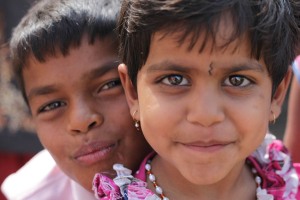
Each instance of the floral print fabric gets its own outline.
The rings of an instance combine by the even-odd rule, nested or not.
[[[300,198],[300,194],[298,190],[299,186],[300,164],[294,164],[298,168],[294,168],[290,157],[287,150],[284,146],[281,141],[277,140],[272,134],[267,134],[263,142],[256,151],[251,154],[247,159],[247,163],[254,169],[256,175],[260,177],[262,181],[260,185],[257,189],[257,200],[296,200]],[[148,160],[153,158],[156,154],[153,152],[145,158],[140,167],[139,171],[133,176],[131,171],[120,164],[115,164],[114,169],[117,173],[117,177],[112,180],[103,174],[99,173],[95,175],[93,183],[93,189],[97,199],[106,200],[159,200],[160,198],[150,190],[147,188],[145,164]]]

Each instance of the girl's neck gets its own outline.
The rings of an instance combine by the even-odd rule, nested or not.
[[[209,185],[196,185],[188,181],[171,165],[166,162],[158,155],[153,158],[151,165],[152,171],[156,178],[157,184],[163,189],[164,195],[170,199],[174,200],[179,199],[199,199],[203,200],[224,199],[239,199],[252,200],[256,199],[256,184],[250,168],[244,163],[239,166],[235,167],[229,175],[217,183]],[[154,193],[155,191],[154,187],[151,181],[147,178],[148,186]]]

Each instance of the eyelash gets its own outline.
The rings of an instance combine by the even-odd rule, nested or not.
[[[173,74],[165,76],[158,81],[159,82],[160,82],[166,85],[175,86],[186,86],[190,85],[189,80],[182,75],[176,74]],[[171,81],[175,81],[178,82],[174,84],[172,83],[171,82]],[[183,80],[184,82],[182,85]]]
[[[42,106],[39,110],[38,108],[38,113],[41,113],[50,111],[59,107],[66,106],[66,103],[62,101],[55,101],[50,103],[49,103],[44,106]]]
[[[39,108],[37,113],[42,113],[51,111],[60,107],[68,105],[66,104],[68,103],[61,101],[55,101],[48,103],[40,108]],[[121,83],[120,79],[116,79],[109,81],[100,87],[101,88],[97,90],[97,93],[111,89],[121,85]]]
[[[173,74],[165,76],[158,81],[166,85],[175,86],[186,86],[190,85],[190,81],[182,75],[176,74]],[[231,75],[225,79],[223,84],[224,86],[237,87],[246,87],[253,83],[250,79],[242,75]],[[229,82],[234,80],[235,77],[235,81],[239,81],[239,83],[235,84],[231,82],[231,83]],[[176,83],[172,83],[171,81],[177,81]],[[185,83],[182,83],[183,82]]]
[[[109,81],[100,87],[98,91],[99,92],[103,90],[108,90],[110,89],[121,85],[121,83],[120,79],[115,79],[110,81]]]
[[[233,75],[229,76],[229,77],[225,79],[224,84],[225,86],[236,87],[246,87],[254,83],[253,82],[251,79],[250,79],[242,75]],[[234,85],[233,83],[226,84],[227,80],[230,82],[230,80],[233,81],[233,78],[238,79],[240,80],[236,80],[241,82],[236,84],[238,85]],[[246,84],[245,82],[246,80]]]

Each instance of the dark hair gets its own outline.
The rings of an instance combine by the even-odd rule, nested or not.
[[[70,48],[75,48],[79,47],[84,34],[87,34],[89,42],[93,45],[95,38],[102,39],[109,37],[115,42],[117,52],[117,37],[115,32],[117,17],[118,16],[121,4],[119,0],[41,0],[30,9],[14,30],[10,41],[11,55],[15,77],[18,82],[24,98],[27,103],[22,72],[27,63],[30,56],[34,56],[39,62],[45,62],[47,58],[55,56],[60,53],[64,56],[68,55]]]
[[[295,56],[299,42],[300,4],[299,0],[192,0],[124,0],[122,6],[119,19],[118,30],[120,38],[120,55],[121,59],[128,67],[128,73],[131,79],[132,83],[136,86],[137,73],[145,63],[148,57],[151,38],[156,31],[163,31],[167,34],[171,34],[177,32],[182,33],[178,39],[179,44],[186,40],[187,36],[191,36],[189,49],[193,48],[201,32],[204,32],[206,37],[210,37],[215,41],[216,34],[218,30],[217,26],[224,14],[229,13],[235,29],[230,38],[224,47],[244,34],[249,34],[251,45],[251,56],[257,59],[262,57],[267,65],[267,69],[273,82],[273,92],[284,77]],[[205,46],[205,40],[200,48],[200,52]]]

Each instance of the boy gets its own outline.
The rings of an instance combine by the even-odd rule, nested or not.
[[[120,162],[132,170],[136,170],[140,161],[150,150],[142,135],[135,130],[120,82],[117,69],[117,40],[114,31],[120,1],[114,0],[84,0],[42,0],[29,10],[14,31],[11,41],[11,50],[15,74],[26,102],[29,106],[39,139],[48,152],[42,152],[15,175],[9,178],[2,186],[3,191],[9,199],[94,199],[92,192],[92,180],[96,172],[102,171],[111,176],[115,176],[111,169],[114,163]],[[56,162],[51,160],[48,151]]]

